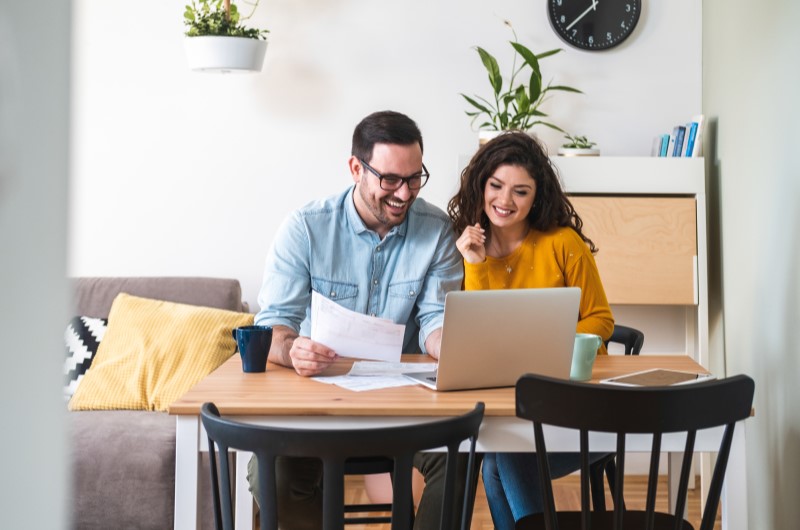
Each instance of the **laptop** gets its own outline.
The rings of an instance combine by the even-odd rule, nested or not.
[[[580,287],[520,289],[469,291],[453,291],[446,295],[441,348],[437,371],[405,374],[417,382],[438,391],[514,386],[522,374],[533,373],[568,379],[579,311]]]

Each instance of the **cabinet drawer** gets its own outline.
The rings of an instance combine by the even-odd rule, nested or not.
[[[589,196],[574,196],[570,199],[584,223],[583,233],[593,241],[599,250],[595,257],[609,302],[613,304],[658,304],[691,305],[697,304],[697,264],[696,200],[692,198]]]

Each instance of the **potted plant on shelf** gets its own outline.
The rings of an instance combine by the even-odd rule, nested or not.
[[[255,11],[260,0],[247,3],[253,8],[248,16],[241,16],[237,6],[229,0],[191,0],[191,4],[187,5],[184,14],[184,23],[187,27],[185,45],[189,65],[192,70],[211,72],[244,72],[261,70],[267,45],[266,37],[268,30],[248,28],[241,24],[241,21],[249,19]]]
[[[567,133],[566,132],[565,137],[568,141],[559,148],[558,154],[562,156],[598,156],[600,153],[599,149],[593,148],[597,144],[588,140],[586,136],[573,136]]]
[[[563,85],[543,84],[543,77],[540,66],[540,60],[561,52],[561,48],[550,50],[536,55],[528,48],[519,42],[515,31],[509,21],[503,21],[511,30],[515,40],[509,42],[515,51],[506,87],[497,61],[494,56],[481,47],[475,47],[487,72],[492,91],[491,98],[461,94],[472,108],[465,113],[471,117],[473,126],[478,119],[485,119],[478,126],[481,143],[503,131],[515,129],[529,131],[535,126],[540,125],[564,132],[560,127],[546,120],[547,114],[541,109],[542,105],[556,91],[583,93],[578,89]]]

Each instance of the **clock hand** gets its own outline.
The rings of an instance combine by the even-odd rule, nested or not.
[[[597,0],[593,0],[592,5],[588,8],[571,23],[566,29],[568,30],[572,28],[575,24],[591,11],[596,9],[597,4],[598,4]]]

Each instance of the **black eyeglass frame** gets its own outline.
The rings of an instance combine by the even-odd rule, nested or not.
[[[406,184],[411,191],[417,191],[426,185],[430,175],[423,162],[421,174],[407,177],[401,177],[393,175],[389,176],[385,176],[381,174],[362,159],[358,158],[359,162],[374,175],[378,178],[381,189],[388,191],[396,191],[402,188],[403,184]],[[399,182],[395,187],[384,187],[385,180],[387,180],[388,178],[390,182]],[[420,183],[418,187],[414,187],[411,183],[413,179],[419,179]]]

